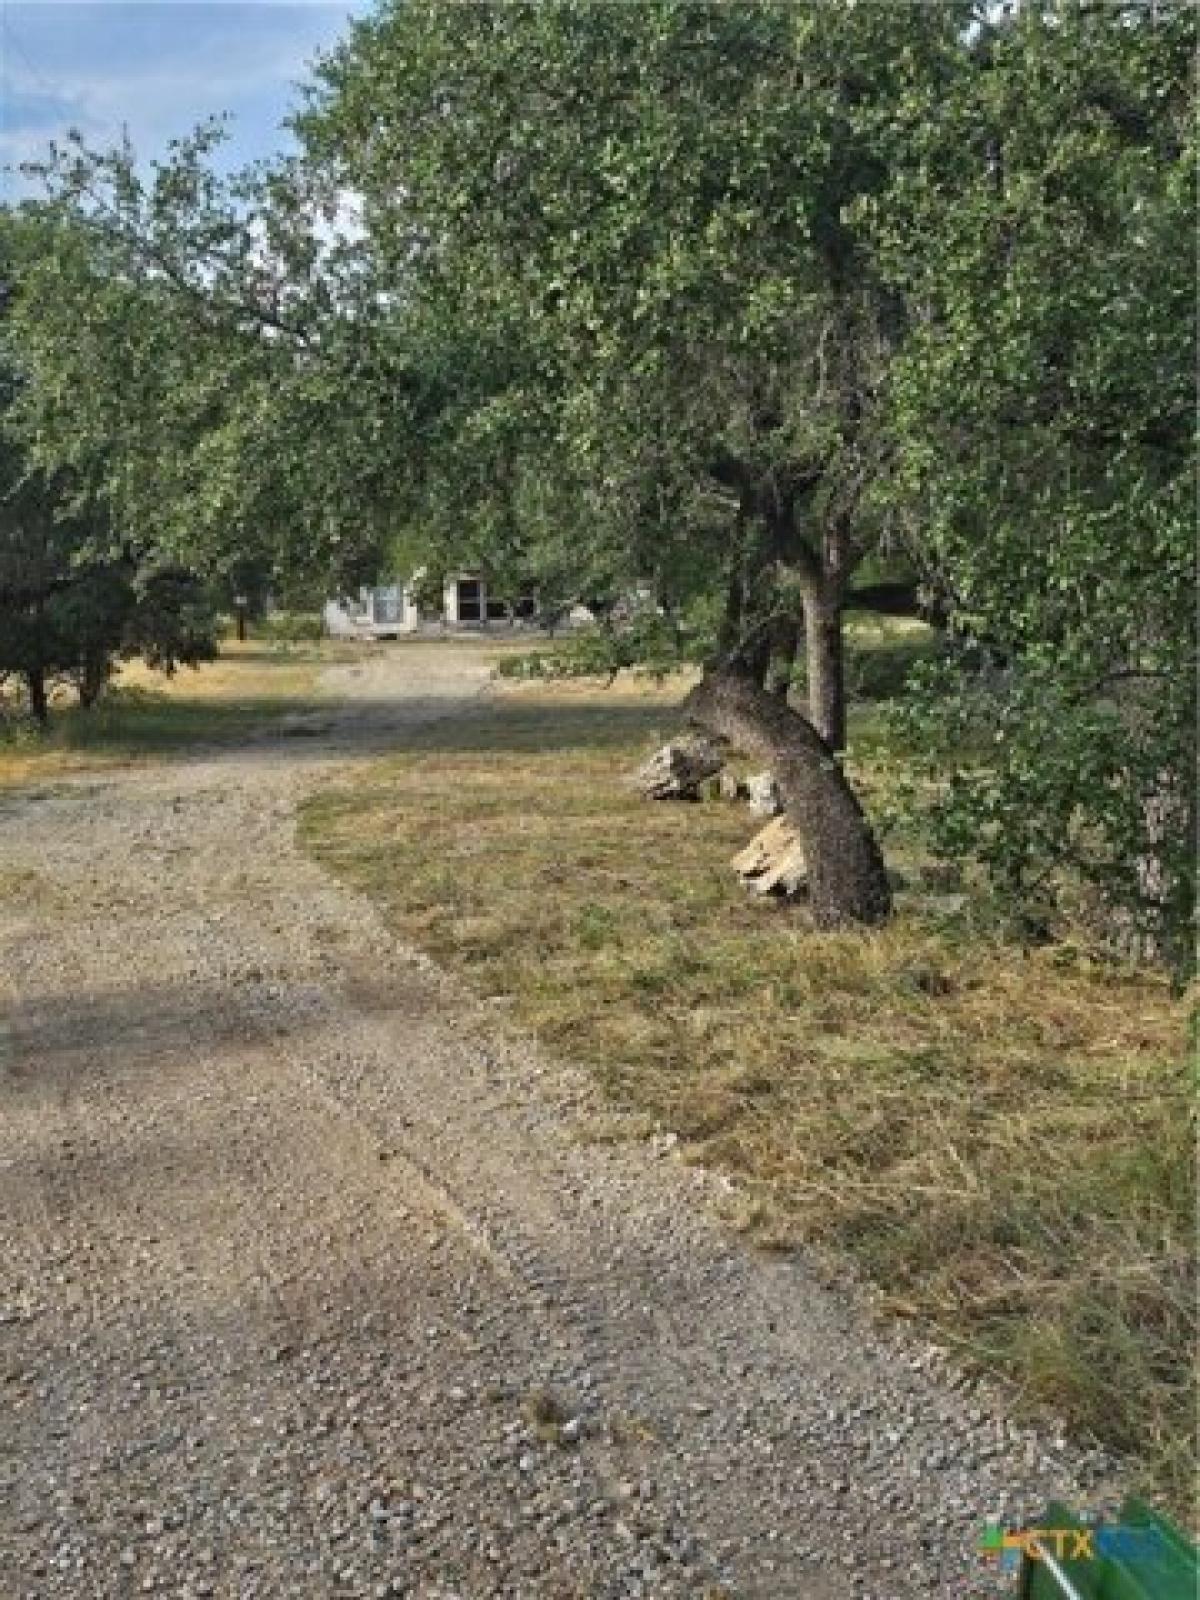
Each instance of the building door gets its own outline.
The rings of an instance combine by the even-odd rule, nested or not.
[[[477,623],[483,621],[483,585],[479,579],[459,579],[457,586],[457,621],[467,623],[472,622]]]

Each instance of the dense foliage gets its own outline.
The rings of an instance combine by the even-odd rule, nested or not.
[[[1026,910],[1081,879],[1098,890],[1120,936],[1189,963],[1195,880],[1196,661],[1195,562],[1195,105],[1188,79],[1197,39],[1194,10],[1109,3],[1103,6],[1022,7],[1013,21],[984,33],[949,97],[903,132],[926,156],[905,174],[892,215],[876,214],[909,305],[920,310],[895,371],[892,412],[898,467],[914,510],[916,555],[942,588],[961,652],[928,679],[907,717],[910,733],[929,742],[941,771],[957,756],[939,822],[947,852],[981,856]]]
[[[8,223],[17,276],[8,321],[28,382],[19,398],[17,423],[40,466],[67,469],[119,529],[153,530],[158,549],[240,589],[269,573],[281,587],[323,572],[354,580],[379,556],[381,522],[405,429],[388,430],[358,314],[355,270],[344,267],[341,247],[320,235],[326,206],[312,184],[292,169],[220,181],[209,166],[222,132],[216,124],[201,130],[146,176],[127,149],[94,154],[77,141],[55,151],[43,170],[47,198]]]
[[[45,724],[52,692],[60,685],[70,686],[86,709],[101,696],[118,661],[136,656],[165,673],[213,657],[216,647],[216,617],[207,588],[195,572],[169,556],[154,536],[154,526],[122,528],[60,439],[50,452],[41,450],[26,413],[29,383],[20,340],[7,317],[0,329],[4,349],[0,354],[0,681],[16,679],[32,718]],[[10,260],[6,278],[31,244],[29,233],[10,225],[4,240]],[[124,453],[110,440],[101,460],[121,462]]]
[[[204,586],[190,571],[113,547],[39,475],[0,478],[0,680],[16,678],[35,721],[46,722],[51,694],[58,685],[70,686],[86,709],[100,697],[118,661],[137,656],[164,673],[211,658],[216,654],[216,616]]]
[[[911,9],[698,5],[689,0],[649,0],[633,7],[557,3],[506,7],[384,6],[329,64],[302,127],[309,145],[356,194],[385,292],[410,308],[411,328],[452,393],[423,449],[427,481],[413,509],[431,535],[494,564],[513,560],[551,582],[572,570],[584,594],[646,581],[669,610],[718,590],[725,605],[724,651],[755,651],[777,615],[806,618],[813,717],[836,746],[844,735],[838,612],[854,569],[882,536],[865,494],[882,467],[879,416],[901,308],[877,272],[870,233],[852,221],[856,203],[887,189],[891,158],[879,137],[897,106],[914,92],[935,96],[950,67],[966,9],[949,3]]]

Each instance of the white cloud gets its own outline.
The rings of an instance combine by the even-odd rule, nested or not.
[[[280,127],[318,50],[328,47],[345,28],[352,6],[268,0],[209,0],[202,6],[159,0],[144,5],[104,4],[102,0],[43,0],[38,4],[19,4],[0,11],[0,160],[10,164],[44,155],[47,141],[75,126],[91,143],[114,143],[127,131],[140,158],[152,158],[210,114],[230,113],[230,157],[240,163],[286,143]]]

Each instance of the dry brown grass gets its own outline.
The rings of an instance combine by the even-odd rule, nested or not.
[[[44,734],[25,728],[0,735],[0,789],[55,778],[69,773],[168,755],[198,742],[235,737],[273,715],[313,701],[321,668],[344,655],[345,647],[327,643],[282,649],[261,642],[223,643],[220,658],[195,669],[182,668],[169,678],[134,661],[120,669],[109,696],[87,714],[67,701],[53,708],[50,729]]]
[[[815,934],[799,911],[746,896],[727,862],[756,826],[741,807],[647,805],[621,782],[643,752],[671,729],[679,688],[573,686],[503,693],[473,716],[423,730],[405,754],[359,771],[311,799],[301,825],[312,849],[339,874],[382,900],[399,932],[473,977],[483,993],[510,996],[514,1021],[594,1070],[630,1124],[674,1130],[690,1157],[734,1176],[737,1220],[764,1244],[806,1243],[856,1261],[892,1310],[929,1323],[965,1357],[1012,1379],[1027,1413],[1054,1416],[1146,1461],[1149,1477],[1179,1505],[1190,1491],[1193,1350],[1191,1132],[1181,1006],[1155,975],[1119,968],[1070,945],[1022,950],[992,932],[980,899],[951,914],[929,893],[918,841],[903,851],[907,881],[894,922],[876,933]],[[897,761],[870,723],[860,723],[860,780],[878,797]]]

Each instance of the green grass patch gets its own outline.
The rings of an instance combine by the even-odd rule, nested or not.
[[[1011,1378],[1027,1415],[1056,1418],[1145,1462],[1144,1480],[1180,1507],[1191,1492],[1193,1408],[1191,1093],[1181,1065],[1182,1013],[1163,980],[1060,947],[1026,950],[1001,939],[981,902],[944,911],[944,871],[923,859],[917,838],[900,841],[906,887],[893,923],[872,933],[814,933],[798,910],[746,895],[728,863],[757,825],[741,806],[645,804],[623,782],[646,751],[674,728],[675,688],[566,686],[505,691],[471,715],[415,731],[404,754],[358,770],[311,797],[300,818],[303,840],[336,874],[380,900],[396,931],[511,1004],[514,1020],[594,1072],[630,1125],[674,1130],[693,1159],[737,1176],[738,1220],[765,1245],[805,1244],[855,1259],[896,1313],[921,1319],[970,1361]],[[857,775],[870,803],[881,805],[902,762],[870,715],[857,714]]]

